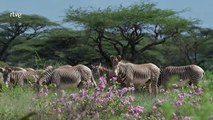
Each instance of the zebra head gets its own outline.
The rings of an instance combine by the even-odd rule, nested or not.
[[[114,72],[116,76],[119,76],[120,74],[125,72],[125,68],[126,68],[124,63],[120,62],[114,67]]]
[[[110,58],[113,66],[117,65],[119,61],[120,63],[121,60],[121,56],[119,55],[116,56],[112,55],[111,54]]]
[[[8,85],[8,84],[10,81],[10,74],[13,70],[10,68],[5,68],[7,69],[3,68],[0,70],[1,73],[2,71],[3,76],[3,80],[6,85]]]

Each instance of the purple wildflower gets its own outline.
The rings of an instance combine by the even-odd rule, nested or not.
[[[195,89],[195,93],[199,95],[203,93],[203,89],[199,87],[200,88]]]
[[[185,97],[184,94],[180,94],[182,93],[178,94],[178,96],[181,100],[182,99]]]
[[[100,90],[105,88],[106,86],[106,77],[100,77],[99,79],[100,81],[98,87]]]
[[[106,84],[106,77],[100,77],[99,80],[105,82]]]
[[[132,106],[131,105],[129,112],[133,115],[137,117],[139,116],[139,113],[140,115],[143,111],[143,107],[139,106],[134,107]]]
[[[100,82],[98,87],[101,89],[104,89],[106,87],[104,82],[102,81]]]
[[[76,93],[74,93],[70,95],[71,99],[74,99],[72,100],[77,101],[79,99],[79,95]]]
[[[123,102],[124,105],[131,105],[130,101],[129,101],[125,99]]]
[[[186,116],[182,119],[185,120],[192,120],[192,118],[188,116]]]
[[[134,101],[135,97],[134,99],[134,96],[129,96],[130,101]]]
[[[117,77],[112,77],[112,80],[117,80]]]
[[[177,102],[176,100],[176,106],[182,106],[183,105],[183,101],[182,100],[178,100]]]
[[[87,95],[88,91],[83,89],[81,91],[80,89],[79,96],[79,97],[83,98],[87,97]]]
[[[106,92],[106,94],[105,92],[106,98],[110,98],[111,97],[111,93],[110,92]]]

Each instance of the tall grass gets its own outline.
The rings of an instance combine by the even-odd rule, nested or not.
[[[131,103],[132,106],[144,106],[143,112],[138,118],[146,120],[172,119],[175,120],[191,120],[189,119],[198,120],[204,119],[208,120],[213,114],[213,73],[208,70],[205,74],[204,79],[199,82],[199,89],[197,88],[186,87],[175,89],[170,89],[166,92],[160,92],[156,97],[152,96],[145,92],[141,91],[137,92],[135,91],[128,94],[133,96],[136,98]],[[34,99],[38,92],[31,88],[27,87],[21,88],[23,87],[5,88],[4,85],[0,93],[0,120],[10,120],[26,118],[31,116],[31,119],[42,119],[64,119],[68,118],[69,113],[65,112],[56,113],[53,109],[58,109],[55,107],[64,108],[63,103],[68,103],[65,98],[62,102],[59,98],[59,94],[57,97],[54,92],[50,90],[47,96],[42,96],[38,98]],[[100,111],[99,116],[102,116],[98,119],[123,120],[125,112],[120,114],[118,108],[118,113],[113,115],[111,112],[106,112]],[[75,88],[70,90],[65,90],[67,98],[69,98],[70,93],[78,93],[79,90]],[[90,106],[94,108],[95,104],[92,100],[87,103],[92,105],[87,105],[87,107]],[[114,101],[109,101],[109,105],[112,105],[114,107],[118,107],[112,102]],[[129,112],[126,106],[125,109],[119,110]],[[78,108],[81,101],[76,101],[78,104]],[[102,105],[96,105],[98,109]],[[108,108],[110,107],[104,104],[104,106]],[[102,95],[99,95],[101,100]],[[120,97],[114,97],[115,99]],[[106,90],[102,92],[107,92]],[[58,102],[59,104],[54,104]],[[85,102],[84,99],[82,102]],[[102,94],[105,95],[105,93]]]
[[[33,99],[36,95],[38,93],[31,88],[27,88],[17,87],[19,86],[12,88],[3,88],[2,92],[0,92],[0,119],[3,120],[15,119],[19,119],[32,112],[39,113],[44,113],[47,111],[49,111],[48,103],[46,102],[51,101],[51,99],[52,95],[35,100]]]

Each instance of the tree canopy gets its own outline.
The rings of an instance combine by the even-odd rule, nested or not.
[[[60,26],[60,24],[55,23],[41,16],[35,15],[23,15],[22,18],[10,18],[7,12],[0,14],[0,60],[1,60],[9,64],[18,64],[24,66],[40,67],[51,64],[55,65],[60,64],[69,64],[74,65],[80,63],[88,65],[102,62],[111,66],[110,55],[114,55],[119,54],[125,59],[134,63],[142,63],[151,62],[161,67],[164,67],[170,65],[176,65],[197,64],[207,69],[213,69],[212,63],[213,59],[213,30],[209,28],[205,28],[199,27],[199,21],[187,19],[179,16],[179,12],[166,9],[160,9],[156,7],[156,4],[142,2],[138,4],[133,4],[129,6],[109,7],[105,9],[87,9],[70,7],[66,13],[64,21],[69,23],[73,23],[81,27],[80,29],[66,28]]]

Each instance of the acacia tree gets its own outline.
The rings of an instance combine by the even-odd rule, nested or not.
[[[174,42],[182,56],[181,60],[185,63],[183,64],[196,64],[201,65],[199,64],[204,64],[207,60],[212,59],[212,54],[213,48],[212,50],[213,44],[212,40],[213,38],[213,30],[211,29],[203,28],[195,26],[191,27],[183,34],[180,34],[175,37],[174,40],[176,42]]]
[[[193,22],[176,16],[177,12],[170,10],[163,10],[156,8],[155,4],[145,3],[140,3],[142,4],[137,4],[126,7],[122,6],[116,9],[111,8],[94,10],[90,10],[76,9],[70,8],[67,14],[65,21],[70,22],[74,22],[80,25],[85,28],[89,36],[94,42],[98,52],[105,58],[106,62],[111,63],[109,58],[110,54],[119,54],[123,57],[133,62],[134,62],[140,54],[141,56],[143,52],[152,48],[157,45],[161,44],[183,30],[187,27],[192,25]],[[108,49],[113,49],[113,51],[109,51]]]
[[[1,14],[0,15],[0,60],[6,60],[8,55],[8,51],[14,44],[18,39],[18,37],[20,37],[27,40],[31,39],[37,36],[49,28],[58,24],[51,22],[46,18],[36,15],[22,15],[22,17],[20,18],[12,18],[9,16],[9,12],[5,12]]]

